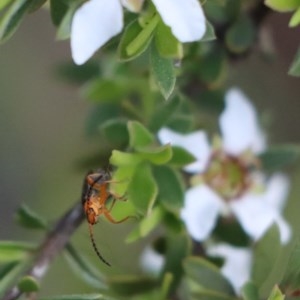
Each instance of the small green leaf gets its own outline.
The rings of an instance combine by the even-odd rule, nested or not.
[[[168,299],[168,295],[171,289],[171,285],[174,278],[174,275],[171,273],[167,273],[169,272],[165,273],[162,281],[161,290],[161,298],[159,299]]]
[[[207,20],[206,21],[206,31],[204,35],[201,40],[203,42],[211,41],[216,39],[216,37],[215,33],[214,28],[211,23]]]
[[[162,274],[170,273],[173,274],[173,279],[169,288],[169,293],[171,293],[177,289],[182,278],[184,274],[184,268],[182,263],[185,259],[190,251],[190,239],[182,232],[178,232],[174,233],[169,231],[166,241],[166,247],[165,258],[166,260]]]
[[[39,284],[36,279],[32,276],[27,275],[27,276],[22,277],[18,283],[18,287],[21,292],[26,293],[35,292],[39,290]]]
[[[172,152],[173,154],[171,159],[169,162],[169,164],[177,167],[183,167],[195,161],[196,159],[191,153],[180,147],[174,146],[172,148]]]
[[[221,274],[218,268],[214,265],[208,261],[202,258],[198,257],[187,257],[184,262],[184,268],[187,275],[189,277],[198,285],[206,290],[218,292],[222,294],[229,295],[234,295],[234,291],[232,287],[228,281]]]
[[[106,284],[104,277],[92,264],[87,261],[85,257],[83,257],[70,243],[66,245],[66,249],[64,253],[67,261],[78,277],[93,287],[103,289],[107,287]]]
[[[271,147],[265,152],[260,155],[260,161],[261,159],[263,169],[270,172],[273,172],[281,169],[296,162],[296,161],[299,157],[300,153],[300,146],[296,145],[282,145],[280,146],[275,146]]]
[[[24,16],[28,11],[32,2],[31,0],[18,0],[13,2],[13,3],[1,18],[0,23],[0,41],[3,42],[10,38],[17,29],[17,28],[21,22]]]
[[[192,295],[192,299],[195,300],[236,300],[236,297],[232,296],[229,296],[223,293],[217,292],[215,291],[202,289],[201,291],[196,291],[191,293]]]
[[[292,291],[299,288],[300,282],[300,240],[298,239],[296,243],[294,245],[291,252],[282,280],[280,284],[280,286],[284,287],[285,290],[290,290]]]
[[[70,38],[72,20],[74,15],[76,11],[83,2],[82,0],[77,0],[79,1],[71,1],[71,2],[67,11],[68,12],[65,12],[59,24],[58,29],[56,34],[56,38],[59,40],[64,40]],[[57,2],[62,2],[61,0],[57,0]],[[58,18],[58,16],[56,16],[57,20]],[[62,17],[60,16],[59,16],[60,19]]]
[[[254,251],[253,265],[252,272],[252,278],[254,282],[258,288],[262,286],[262,284],[266,281],[270,274],[274,266],[279,254],[280,250],[280,236],[279,229],[275,223],[264,235],[257,243],[255,246]]]
[[[116,148],[120,148],[120,147],[128,144],[129,138],[127,127],[127,123],[125,120],[117,119],[112,119],[103,123],[100,127],[100,129],[108,141],[114,145],[116,145]]]
[[[300,5],[300,1],[298,0],[265,0],[265,5],[268,6],[273,9],[280,12],[288,12],[297,9]]]
[[[128,44],[126,48],[126,52],[128,56],[132,56],[133,55],[139,51],[140,53],[140,49],[145,47],[145,44],[149,44],[151,36],[159,21],[159,17],[156,13],[149,21],[139,34]]]
[[[155,110],[151,116],[148,125],[149,123],[148,127],[151,132],[156,132],[168,122],[176,112],[179,108],[181,102],[180,97],[176,95],[177,96],[173,97],[167,101],[162,102],[157,105]]]
[[[271,292],[271,293],[267,300],[284,300],[285,296],[280,290],[278,286],[276,285],[275,285]]]
[[[131,60],[142,54],[148,47],[150,43],[151,39],[152,38],[145,39],[142,44],[141,42],[138,46],[135,46],[134,51],[129,54],[128,55],[127,48],[143,30],[137,19],[127,25],[123,34],[120,41],[118,48],[118,55],[120,60],[122,61],[126,61]]]
[[[242,291],[242,295],[244,300],[258,300],[260,299],[258,289],[254,283],[252,282],[248,282],[243,286]]]
[[[144,147],[142,148],[140,147],[136,149],[138,153],[137,153],[139,157],[152,163],[158,165],[164,164],[168,162],[171,159],[172,155],[172,149],[171,147],[168,143],[167,145],[159,147],[154,148],[152,147]]]
[[[150,58],[150,62],[151,66],[150,66],[153,77],[158,87],[166,100],[167,100],[173,91],[175,86],[176,78],[174,66],[173,61],[172,59],[162,57],[157,50],[154,43],[153,42],[151,49]]]
[[[0,262],[8,262],[21,260],[25,258],[27,258],[29,253],[36,249],[36,248],[33,244],[22,242],[4,241],[0,241]]]
[[[130,233],[126,239],[126,242],[130,243],[146,236],[160,224],[164,216],[164,211],[161,207],[157,206],[156,206],[149,215],[145,216],[136,228],[131,232]]]
[[[121,100],[124,94],[124,89],[116,80],[108,79],[102,79],[104,78],[98,79],[97,77],[97,79],[90,81],[87,85],[86,84],[82,90],[82,95],[89,100],[93,102],[106,102],[117,101]]]
[[[129,185],[128,190],[128,197],[132,203],[133,203],[137,210],[144,214],[150,213],[158,192],[158,188],[151,172],[150,166],[147,164],[140,164],[136,170]]]
[[[64,1],[58,0],[50,0],[50,8],[51,18],[54,25],[58,26],[61,22],[63,19],[65,15],[68,10],[68,6]]]
[[[289,27],[294,27],[300,24],[300,6],[294,13],[292,16],[292,18],[291,18],[289,23]]]
[[[155,44],[158,52],[162,57],[169,58],[178,59],[182,59],[183,55],[183,50],[182,45],[174,36],[171,31],[170,27],[168,27],[165,23],[160,20],[157,26],[155,33]]]
[[[43,6],[46,2],[48,0],[31,0],[31,4],[29,8],[28,12],[31,13],[37,10]]]
[[[145,127],[140,123],[136,121],[129,121],[128,124],[129,139],[129,143],[130,147],[135,149],[139,147],[146,147],[151,145],[154,141],[154,136],[150,133],[146,127]]]
[[[151,278],[140,276],[118,275],[120,276],[109,277],[108,282],[112,290],[118,294],[122,295],[122,297],[128,296],[132,296],[136,294],[144,293],[157,287],[158,285],[158,281],[152,278]]]
[[[184,191],[183,184],[178,174],[171,168],[167,166],[158,166],[153,169],[154,176],[158,185],[159,193],[159,201],[169,210],[174,212],[178,212],[181,207],[182,209],[184,198]]]
[[[4,0],[0,1],[0,10],[1,10],[11,3],[13,0]]]
[[[142,160],[137,154],[133,153],[127,153],[116,150],[113,150],[110,158],[110,162],[112,165],[119,166],[134,166],[140,163]]]
[[[24,204],[17,210],[16,215],[16,219],[18,223],[25,227],[32,229],[45,229],[47,228],[47,224],[45,220],[40,216],[29,208],[27,205]]]
[[[288,74],[292,76],[299,77],[300,75],[300,48],[299,48],[293,61],[288,72]]]
[[[255,39],[255,31],[254,26],[251,19],[245,16],[241,16],[228,30],[225,37],[226,44],[228,48],[231,52],[238,53],[238,54],[246,51],[253,43]]]
[[[118,300],[115,298],[110,296],[99,294],[77,294],[79,295],[73,294],[70,295],[53,296],[47,297],[39,297],[39,300]]]

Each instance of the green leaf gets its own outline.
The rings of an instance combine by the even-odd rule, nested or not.
[[[159,299],[167,299],[168,297],[168,295],[171,289],[171,285],[174,278],[174,275],[171,273],[167,273],[169,272],[165,273],[162,281],[161,290],[161,298]]]
[[[231,297],[225,294],[218,292],[210,290],[201,290],[201,292],[192,292],[192,299],[195,300],[234,300],[237,298],[232,296]]]
[[[139,147],[146,147],[151,145],[154,141],[154,136],[150,133],[146,127],[145,127],[140,123],[136,121],[129,121],[128,124],[129,139],[129,143],[130,147],[135,149]]]
[[[26,293],[35,292],[39,290],[39,284],[36,279],[32,276],[27,275],[27,276],[22,277],[18,283],[18,287],[21,292]]]
[[[139,34],[137,34],[133,40],[127,45],[126,50],[127,55],[130,56],[134,55],[136,52],[140,51],[141,48],[145,47],[145,44],[149,44],[151,36],[159,21],[159,16],[155,13],[153,16]]]
[[[0,298],[2,299],[4,295],[8,288],[10,288],[15,284],[21,273],[25,272],[25,268],[28,268],[28,261],[24,261],[20,262],[14,262],[7,264],[6,264],[0,268]]]
[[[292,18],[291,18],[289,23],[289,27],[294,27],[300,24],[300,6],[294,13],[292,16]]]
[[[164,211],[161,207],[157,206],[156,206],[149,215],[145,216],[136,228],[134,228],[133,232],[132,230],[126,239],[126,242],[130,243],[146,236],[160,224],[164,216]]]
[[[112,119],[105,122],[100,126],[100,130],[101,130],[103,134],[109,142],[117,146],[114,148],[119,148],[123,146],[128,144],[129,138],[129,136],[127,128],[127,121],[119,119]]]
[[[116,150],[113,150],[110,158],[110,162],[112,165],[119,166],[135,166],[141,162],[143,160],[137,155],[139,154],[131,153],[127,153]]]
[[[211,85],[216,83],[219,82],[223,75],[225,68],[226,64],[225,63],[225,54],[223,50],[221,49],[215,49],[213,50],[208,52],[203,59],[200,64],[199,70],[199,74],[202,80],[206,83]]]
[[[164,164],[168,162],[171,159],[172,155],[172,149],[171,147],[168,143],[167,145],[159,147],[154,148],[152,147],[140,147],[136,149],[139,157],[152,163],[158,165]]]
[[[23,204],[19,208],[16,213],[16,219],[18,223],[27,228],[34,229],[45,229],[47,228],[47,224],[45,220],[40,216],[29,208],[27,205]]]
[[[184,262],[184,269],[186,274],[190,278],[198,285],[206,290],[218,292],[222,294],[229,295],[234,295],[234,291],[232,287],[228,281],[221,274],[218,268],[214,265],[208,261],[202,258],[198,257],[187,257]]]
[[[230,51],[239,54],[246,51],[253,43],[255,39],[255,34],[256,34],[254,26],[251,19],[244,15],[243,15],[230,27],[226,33],[225,40],[227,46]]]
[[[275,285],[271,292],[271,293],[267,300],[284,300],[285,296],[280,290],[278,286],[276,285]]]
[[[181,147],[173,146],[172,148],[172,152],[173,154],[171,159],[169,162],[169,164],[177,167],[183,167],[195,161],[196,159],[191,153]]]
[[[180,59],[182,59],[183,55],[183,50],[182,45],[174,36],[171,31],[170,27],[168,27],[165,23],[160,20],[157,26],[155,33],[155,45],[160,56],[167,58]]]
[[[148,125],[149,130],[152,132],[156,132],[168,122],[176,112],[179,108],[181,102],[180,97],[176,95],[177,96],[173,97],[167,101],[164,101],[160,103],[156,107],[156,108],[150,118]]]
[[[66,259],[72,269],[78,277],[93,287],[103,289],[107,287],[104,276],[90,263],[69,243],[66,247],[64,253]]]
[[[216,38],[216,37],[215,33],[214,28],[211,23],[207,20],[206,21],[206,31],[204,35],[201,40],[201,42],[205,42],[215,40]]]
[[[28,12],[31,13],[37,10],[43,6],[46,2],[48,0],[31,0],[31,4],[29,9]]]
[[[168,99],[171,94],[173,91],[175,86],[176,78],[174,66],[173,61],[172,59],[162,57],[157,50],[154,43],[153,43],[151,48],[150,59],[150,66],[153,77],[160,91],[163,95],[165,99]]]
[[[171,168],[167,166],[156,166],[153,170],[154,176],[156,181],[158,185],[159,193],[159,201],[169,210],[174,212],[178,212],[181,207],[182,209],[184,198],[184,192],[183,183],[178,174]]]
[[[300,5],[300,1],[298,0],[265,0],[265,5],[266,5],[275,10],[281,12],[288,12],[297,9]]]
[[[294,245],[291,252],[282,280],[279,286],[283,286],[286,290],[290,290],[292,291],[299,288],[300,282],[300,242],[299,237],[297,241]]]
[[[258,289],[254,283],[250,281],[245,284],[242,289],[242,295],[244,300],[258,300],[260,299]]]
[[[118,55],[120,60],[122,61],[126,61],[131,60],[137,57],[143,53],[148,47],[150,43],[151,39],[150,37],[144,40],[137,46],[132,50],[132,49],[128,48],[132,51],[128,55],[127,49],[128,47],[142,31],[143,29],[139,23],[137,19],[127,25],[123,34],[120,41],[118,48]]]
[[[296,161],[299,157],[300,153],[300,146],[296,145],[282,145],[280,146],[275,146],[271,147],[265,152],[261,154],[259,158],[261,159],[263,169],[270,172],[273,172],[281,169],[296,162]]]
[[[288,72],[288,74],[292,76],[299,77],[300,75],[300,48],[299,48],[293,61]]]
[[[13,0],[1,0],[0,3],[0,10],[1,10],[11,3]]]
[[[36,248],[33,244],[22,242],[4,241],[0,241],[0,262],[7,262],[16,261],[24,259],[28,257],[29,253],[36,249]]]
[[[121,275],[117,276],[111,277],[107,280],[111,288],[115,293],[119,294],[123,297],[128,296],[132,296],[136,294],[143,293],[143,294],[150,290],[155,289],[158,285],[158,283],[156,279],[141,276],[125,275]]]
[[[158,188],[151,172],[150,166],[147,164],[140,164],[136,169],[128,188],[128,197],[132,202],[138,211],[139,211],[143,214],[148,214],[150,213],[158,192]]]
[[[183,276],[183,266],[182,262],[187,256],[190,251],[190,239],[182,232],[178,232],[174,233],[169,231],[166,241],[166,249],[165,258],[166,260],[162,274],[170,273],[173,274],[173,279],[169,288],[169,294],[173,294],[171,292],[177,289],[181,280]]]
[[[77,294],[79,295],[73,294],[75,295],[64,295],[58,296],[42,297],[38,299],[40,300],[118,300],[115,298],[110,296],[99,294]]]
[[[280,235],[279,230],[276,224],[274,224],[255,245],[253,262],[252,275],[253,282],[257,285],[258,288],[262,286],[262,284],[266,281],[274,267],[275,263],[277,259],[281,248],[280,241]]]
[[[51,18],[54,25],[58,26],[61,22],[63,19],[65,15],[68,10],[68,6],[64,1],[60,0],[50,0],[50,8]]]
[[[0,41],[3,42],[10,38],[17,29],[22,20],[23,17],[28,11],[32,2],[31,0],[18,0],[13,2],[13,3],[1,18],[0,23]]]
[[[58,40],[64,40],[70,38],[72,20],[74,15],[76,11],[83,2],[82,0],[78,0],[78,1],[73,0],[70,4],[68,9],[67,12],[65,12],[59,24],[57,32],[56,37]],[[58,22],[58,18],[61,18],[61,16],[56,16]],[[61,0],[57,0],[57,2],[62,2]],[[62,12],[59,13],[62,14]]]
[[[124,94],[124,89],[116,80],[108,79],[102,79],[104,78],[98,79],[99,78],[96,79],[91,81],[82,89],[82,93],[83,97],[93,102],[105,102],[118,101],[122,99]]]

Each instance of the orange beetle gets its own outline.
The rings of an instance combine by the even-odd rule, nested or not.
[[[110,222],[115,224],[120,223],[125,221],[130,217],[126,217],[118,221],[113,218],[111,214],[111,211],[117,199],[120,200],[123,198],[112,194],[108,189],[108,185],[111,181],[110,173],[100,169],[96,171],[98,172],[88,174],[85,181],[82,198],[82,202],[84,211],[86,215],[89,226],[89,231],[92,244],[95,251],[97,255],[106,265],[111,266],[103,257],[97,247],[95,241],[92,229],[92,226],[97,223],[98,217],[103,214]],[[112,196],[112,202],[109,208],[106,207],[106,203]]]

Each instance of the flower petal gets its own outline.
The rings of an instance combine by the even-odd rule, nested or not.
[[[144,0],[121,0],[122,5],[127,9],[132,12],[134,12],[136,13],[141,11],[142,6],[144,2]]]
[[[199,173],[204,171],[209,160],[211,153],[211,148],[208,142],[207,136],[204,131],[198,131],[188,134],[183,135],[175,132],[167,128],[162,128],[158,133],[158,138],[162,144],[170,143],[175,146],[179,146],[183,148],[189,152],[194,155],[197,161],[186,166],[184,170],[191,173]]]
[[[151,248],[150,247],[146,247],[143,252],[141,256],[140,261],[142,268],[146,271],[153,274],[158,274],[161,270],[165,261],[164,256],[159,254]]]
[[[173,34],[180,42],[191,42],[196,41],[201,39],[205,33],[206,27],[205,17],[201,6],[198,0],[152,0],[163,21],[166,25],[170,26]]]
[[[190,234],[195,240],[200,241],[204,240],[208,238],[216,223],[219,212],[222,210],[223,203],[219,196],[211,190],[208,186],[204,185],[198,185],[188,190],[185,195],[185,203],[184,207],[181,212],[181,217],[185,223]]]
[[[277,218],[277,213],[265,200],[262,195],[247,194],[240,199],[230,202],[230,205],[235,215],[246,233],[250,236],[255,240],[260,239],[269,227],[274,223]]]
[[[290,182],[288,178],[288,177],[281,173],[277,173],[272,176],[271,177],[267,183],[265,195],[266,201],[279,212],[283,210],[285,202],[287,201],[290,186]]]
[[[221,269],[222,274],[230,281],[235,290],[237,294],[241,294],[241,288],[250,278],[252,255],[249,249],[245,248],[234,247],[226,244],[221,244],[207,248],[207,254],[214,256],[222,256],[225,260],[224,264]]]
[[[119,0],[90,0],[82,5],[75,13],[72,21],[71,32],[71,49],[74,62],[79,65],[84,63],[103,45],[112,37],[119,33],[123,27],[123,13],[121,4]]]
[[[225,109],[221,115],[219,121],[221,133],[222,133],[224,149],[231,154],[236,155],[250,148],[254,153],[259,153],[264,151],[266,147],[266,142],[265,137],[259,126],[255,110],[251,103],[240,90],[234,88],[229,90],[226,94],[225,99]]]

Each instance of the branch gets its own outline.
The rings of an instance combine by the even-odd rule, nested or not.
[[[33,277],[38,281],[42,279],[54,259],[63,249],[65,247],[74,231],[77,229],[84,219],[84,214],[80,200],[65,214],[58,221],[54,227],[49,233],[37,251],[36,257],[33,261],[31,266],[24,275],[29,275]],[[12,289],[8,290],[3,300],[14,300],[21,296],[22,293],[16,285]]]

